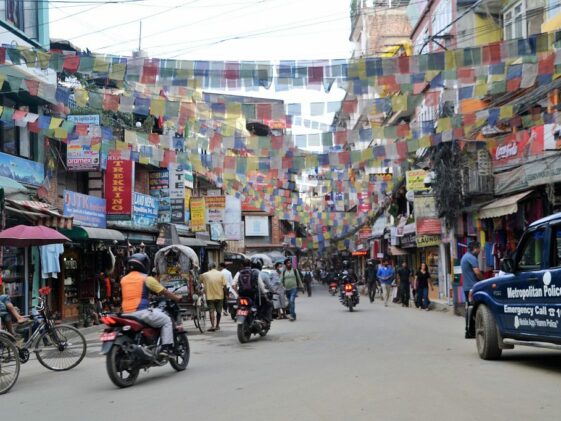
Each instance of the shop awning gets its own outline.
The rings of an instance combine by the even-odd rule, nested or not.
[[[206,243],[206,247],[212,249],[219,249],[221,248],[221,244],[217,242],[213,241],[203,241]]]
[[[389,254],[393,256],[403,256],[408,254],[407,251],[395,246],[390,246],[389,250]]]
[[[180,244],[185,246],[192,247],[206,247],[206,242],[193,237],[179,237]]]
[[[73,218],[62,215],[58,210],[49,204],[37,201],[25,200],[16,200],[6,199],[6,209],[14,213],[23,215],[37,225],[42,225],[54,228],[60,228],[71,229],[72,227]]]
[[[480,219],[485,219],[494,218],[502,216],[516,213],[518,209],[518,202],[526,197],[532,193],[532,191],[526,191],[528,192],[521,193],[511,196],[499,199],[481,208],[479,214]]]
[[[71,230],[63,229],[60,231],[71,239],[75,241],[94,240],[102,240],[124,242],[125,238],[123,234],[117,230],[100,228],[86,227],[75,226]]]

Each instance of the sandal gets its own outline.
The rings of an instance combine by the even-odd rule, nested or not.
[[[215,332],[215,328],[210,328],[206,331],[209,332]]]

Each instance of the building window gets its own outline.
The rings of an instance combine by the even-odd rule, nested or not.
[[[6,21],[10,23],[19,29],[25,32],[24,7],[24,0],[5,0],[6,4]]]
[[[526,38],[526,22],[524,14],[525,13],[524,6],[524,2],[518,2],[506,10],[504,14],[504,34],[505,40],[520,38]]]
[[[37,139],[37,135],[33,133],[30,133],[27,127],[20,127],[16,126],[14,120],[8,121],[0,121],[0,151],[11,155],[20,156],[29,159],[34,159],[35,154],[34,153],[33,142]],[[29,107],[17,107],[16,103],[8,98],[3,98],[0,102],[2,106],[13,109],[17,108],[24,111],[29,111]]]

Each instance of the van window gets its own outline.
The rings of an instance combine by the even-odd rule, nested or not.
[[[561,225],[557,225],[552,227],[551,253],[550,265],[552,267],[561,267]]]
[[[528,233],[525,237],[520,250],[518,265],[519,270],[524,271],[538,270],[542,268],[543,253],[545,237],[545,231],[543,228]]]

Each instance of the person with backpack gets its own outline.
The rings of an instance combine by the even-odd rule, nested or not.
[[[249,259],[245,259],[243,263],[243,268],[236,275],[232,283],[232,287],[236,290],[240,297],[250,298],[255,303],[258,305],[258,313],[266,322],[271,322],[272,318],[272,305],[268,297],[268,292],[258,269],[252,267],[252,263]]]
[[[297,270],[292,267],[292,258],[288,258],[284,260],[285,269],[282,274],[281,278],[281,282],[284,287],[286,291],[286,295],[289,301],[289,318],[292,322],[296,320],[295,302],[297,295],[298,290],[302,291],[304,290],[302,280],[300,274]]]

